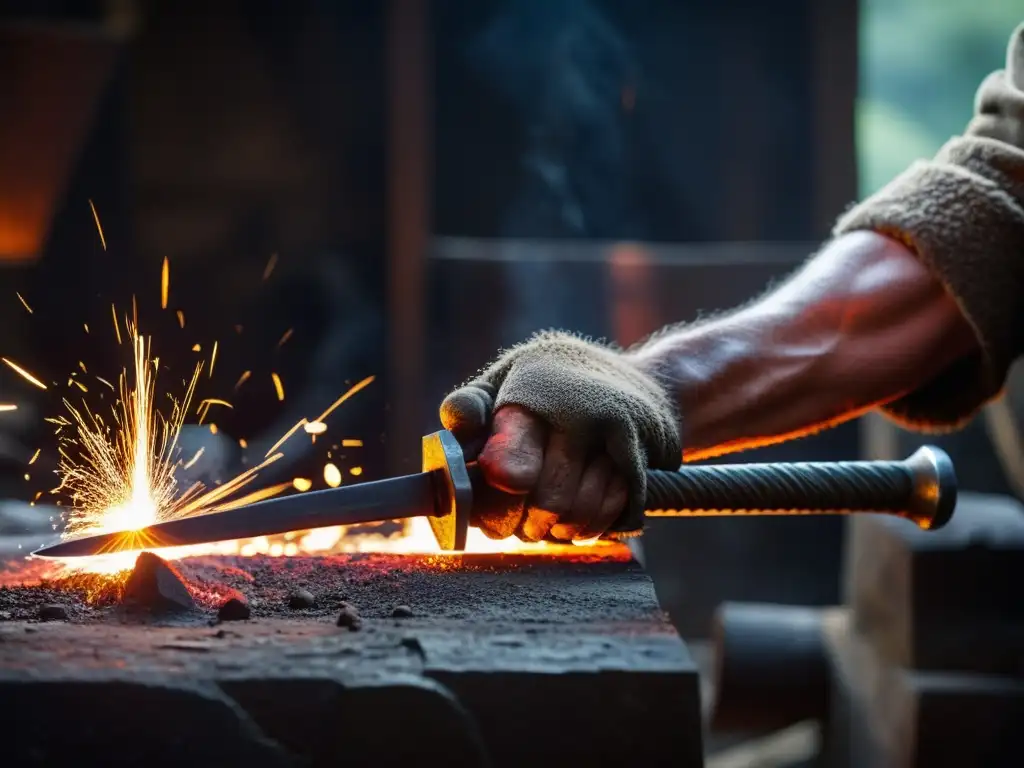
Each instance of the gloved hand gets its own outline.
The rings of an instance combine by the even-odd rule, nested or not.
[[[527,541],[538,541],[549,536],[563,540],[587,540],[603,534],[622,536],[640,532],[644,522],[645,469],[678,469],[682,450],[679,421],[673,400],[662,384],[643,370],[625,353],[560,332],[544,332],[503,354],[477,378],[451,393],[441,404],[441,421],[461,442],[468,459],[476,458],[490,486],[518,496],[518,503],[482,511],[474,521],[490,538],[504,538],[514,534]]]

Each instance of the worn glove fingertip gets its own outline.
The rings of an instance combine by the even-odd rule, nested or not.
[[[492,394],[481,386],[471,384],[456,390],[448,395],[443,401],[440,407],[440,419],[443,426],[454,434],[457,439],[470,439],[478,436],[489,427],[494,402]]]

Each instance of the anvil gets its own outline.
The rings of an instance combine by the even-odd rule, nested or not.
[[[36,551],[37,556],[60,558],[97,555],[123,551],[201,544],[334,526],[361,524],[426,516],[442,550],[464,550],[474,514],[474,498],[481,507],[493,503],[522,503],[523,498],[500,494],[486,484],[476,463],[467,463],[459,443],[449,431],[442,430],[423,437],[422,473],[262,501],[233,509],[161,522],[139,530],[107,533],[71,539]],[[925,530],[945,526],[955,510],[957,483],[951,459],[937,447],[923,447],[904,461],[695,465],[671,471],[647,471],[645,509],[648,516],[788,515],[871,513],[889,514],[909,519]]]

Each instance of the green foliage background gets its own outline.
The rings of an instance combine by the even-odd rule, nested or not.
[[[1023,0],[861,0],[861,79],[857,118],[858,163],[862,196],[878,189],[915,159],[931,156],[946,140],[962,131],[972,113],[974,94],[983,77],[1004,65],[1007,45],[1011,31],[1024,19]]]

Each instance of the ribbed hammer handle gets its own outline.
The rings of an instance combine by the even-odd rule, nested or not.
[[[829,515],[861,513],[883,513],[910,519],[923,529],[936,529],[946,524],[952,516],[956,501],[957,482],[951,459],[940,448],[925,446],[904,461],[748,464],[684,466],[675,472],[651,470],[647,474],[646,510],[649,516],[778,515]]]

